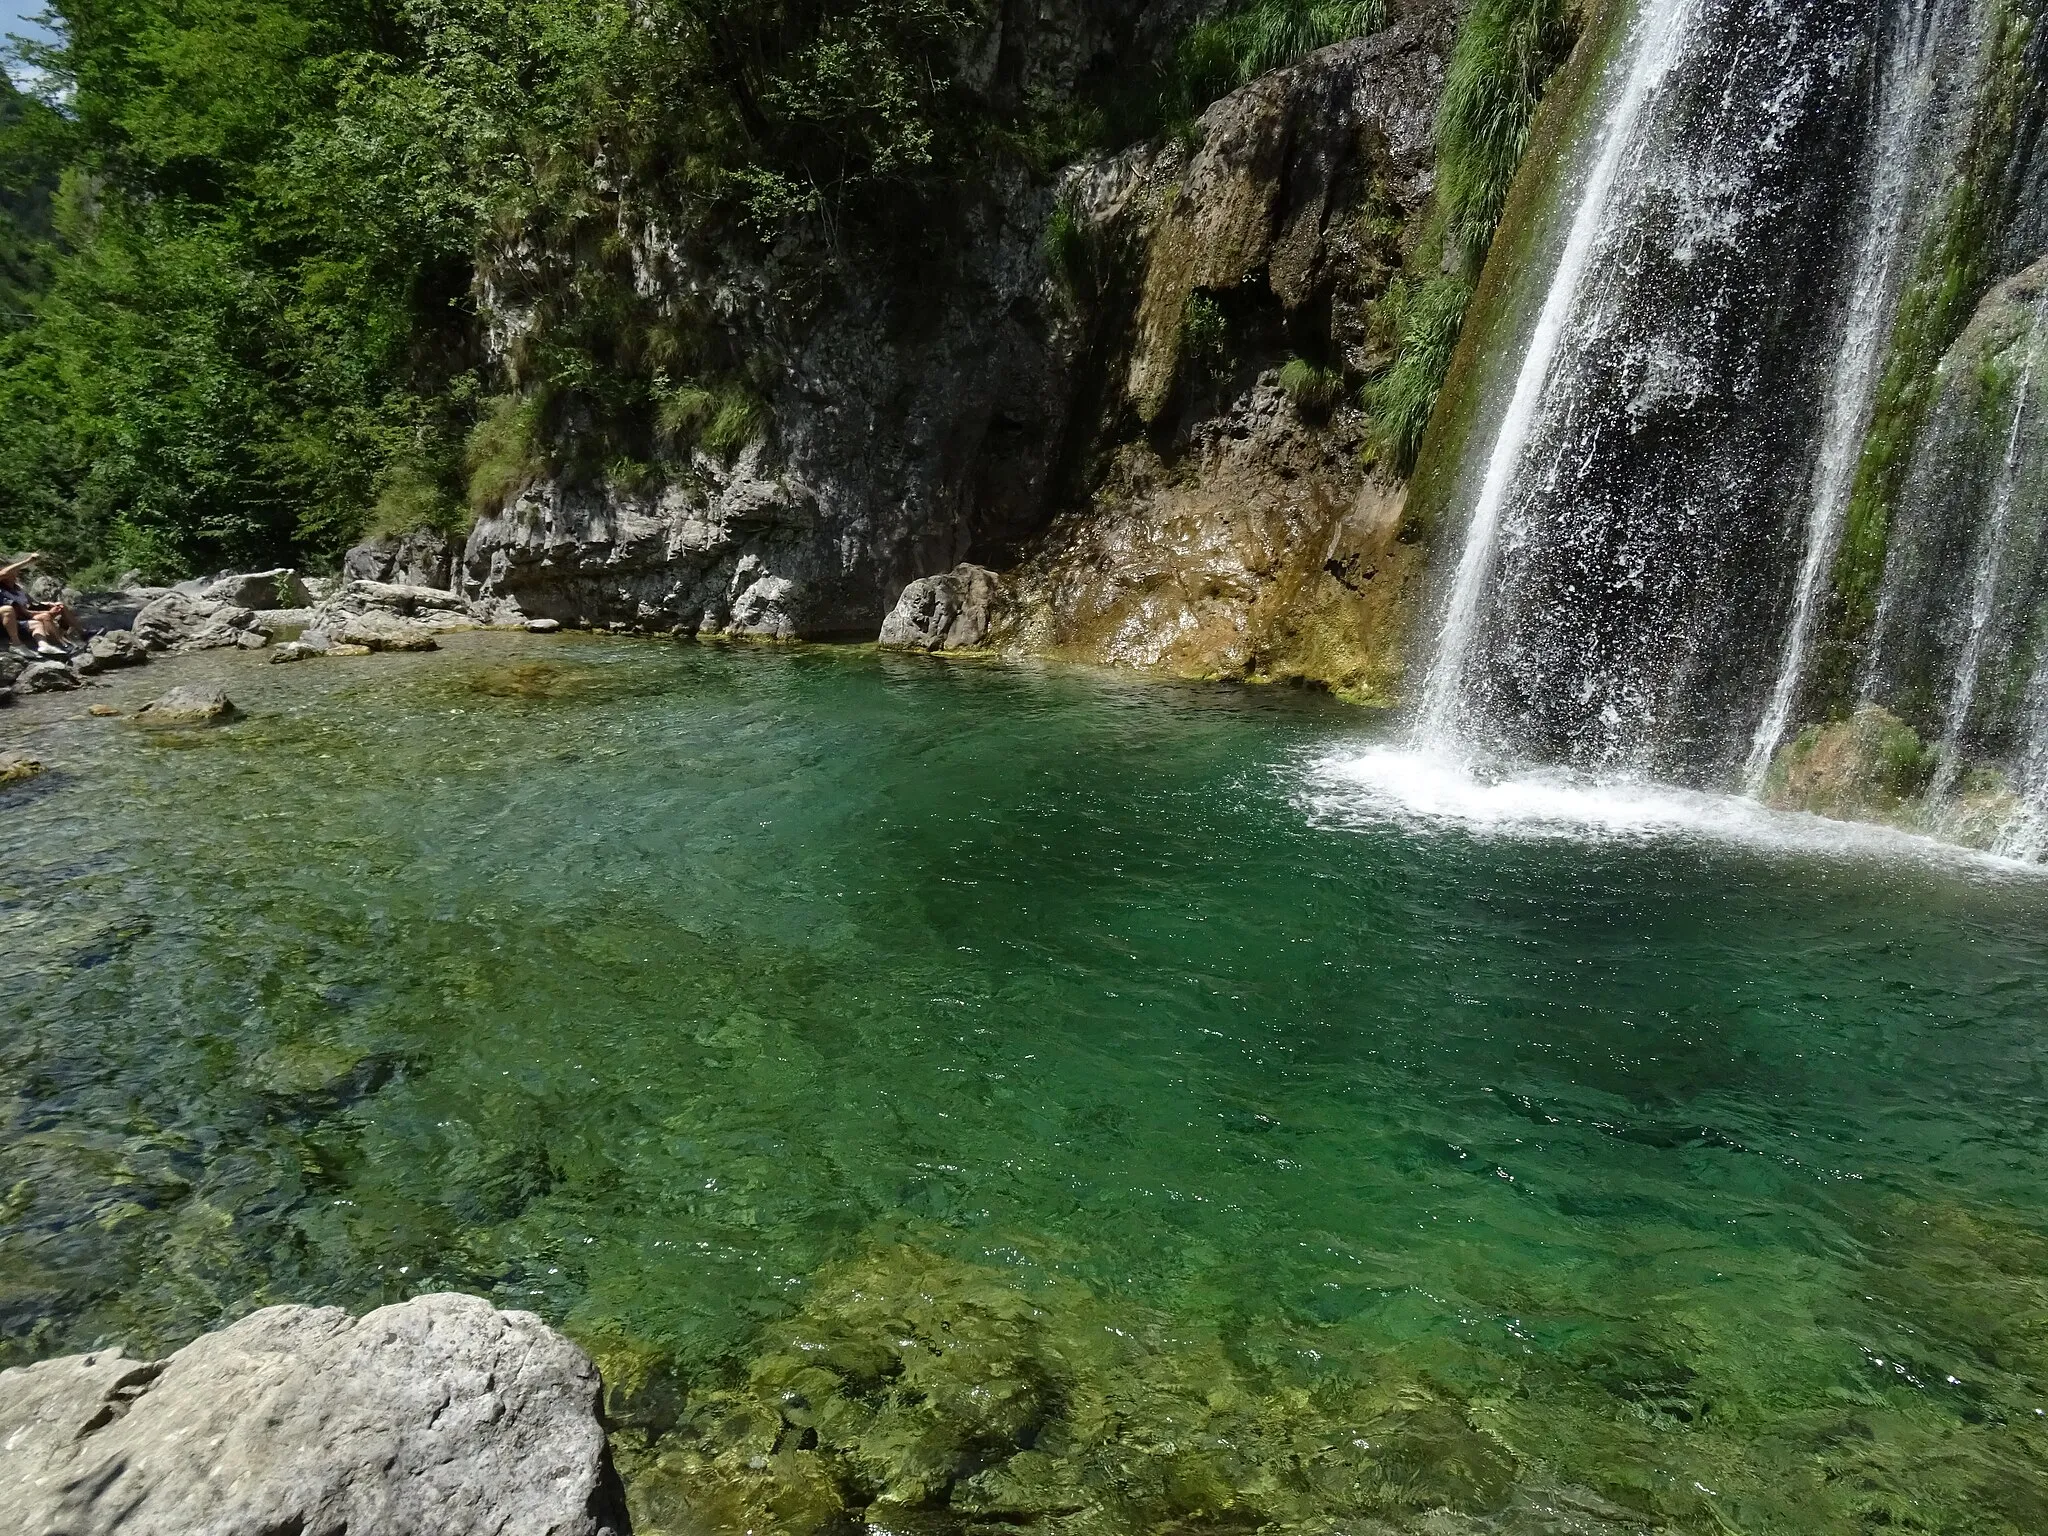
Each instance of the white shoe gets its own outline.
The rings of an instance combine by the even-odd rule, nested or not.
[[[69,655],[62,647],[47,640],[39,640],[36,645],[36,652],[40,657],[59,659],[66,659]]]

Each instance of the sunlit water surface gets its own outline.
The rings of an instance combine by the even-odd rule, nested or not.
[[[451,1286],[538,1311],[590,1343],[615,1379],[621,1448],[646,1528],[822,1530],[860,1513],[878,1528],[1952,1531],[2048,1530],[2048,998],[2042,881],[1903,839],[1659,792],[1455,780],[1374,740],[1369,718],[1308,697],[840,653],[475,636],[433,655],[270,667],[242,655],[165,666],[0,719],[51,771],[0,796],[6,1127],[0,1149],[0,1324],[13,1362],[112,1341],[147,1354],[277,1300],[372,1305]],[[248,714],[226,730],[154,735],[82,711],[217,674]]]

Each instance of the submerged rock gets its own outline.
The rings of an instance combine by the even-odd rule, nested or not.
[[[408,1536],[532,1533],[536,1536],[622,1536],[627,1528],[597,1411],[599,1378],[587,1356],[528,1312],[501,1312],[479,1297],[439,1293],[377,1310],[357,1321],[338,1308],[269,1307],[152,1364],[108,1350],[0,1372],[0,1491],[16,1529],[42,1536],[182,1536],[186,1533],[403,1533]]]
[[[182,726],[224,723],[237,717],[240,712],[221,688],[202,685],[181,685],[143,706],[136,716],[137,723],[150,726]]]
[[[954,1533],[1027,1529],[1054,1536],[1134,1531],[1388,1531],[1573,1530],[1586,1535],[1655,1529],[1657,1522],[1571,1489],[1572,1522],[1547,1525],[1540,1516],[1564,1490],[1541,1480],[1456,1400],[1416,1375],[1377,1364],[1290,1380],[1300,1341],[1222,1336],[1062,1282],[1024,1287],[1014,1275],[905,1244],[878,1244],[813,1276],[797,1313],[762,1330],[753,1353],[726,1378],[681,1383],[651,1347],[601,1329],[588,1339],[614,1389],[607,1403],[638,1530],[719,1531]]]
[[[938,651],[980,648],[986,641],[1002,590],[997,576],[983,568],[963,563],[949,572],[908,583],[883,625],[879,636],[880,644]]]
[[[25,781],[43,772],[43,765],[39,759],[24,753],[9,751],[0,754],[0,787]]]

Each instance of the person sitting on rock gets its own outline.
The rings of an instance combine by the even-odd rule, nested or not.
[[[62,603],[37,603],[26,590],[19,572],[39,559],[39,552],[32,552],[0,568],[0,628],[4,628],[10,646],[21,649],[30,648],[23,634],[24,626],[35,642],[33,648],[41,655],[65,655],[64,642],[67,632],[77,634],[78,626],[68,606]]]

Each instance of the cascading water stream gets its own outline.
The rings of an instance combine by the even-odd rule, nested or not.
[[[1482,619],[1481,602],[1493,567],[1505,506],[1518,472],[1569,321],[1578,304],[1615,187],[1638,135],[1646,104],[1682,52],[1700,9],[1700,0],[1650,0],[1633,26],[1621,88],[1604,122],[1598,153],[1579,191],[1566,239],[1517,376],[1514,391],[1495,437],[1439,630],[1416,724],[1418,738],[1434,748],[1453,748],[1458,744],[1460,691],[1466,664]]]
[[[1827,573],[1835,555],[1883,363],[1883,343],[1896,307],[1901,250],[1909,218],[1915,154],[1934,89],[1939,43],[1959,7],[1948,0],[1937,0],[1930,12],[1917,7],[1906,45],[1894,51],[1882,83],[1868,206],[1859,235],[1848,310],[1830,381],[1815,482],[1791,619],[1773,686],[1743,769],[1743,789],[1757,796],[1790,721],[1809,656],[1816,620],[1825,596]]]
[[[1926,798],[1936,805],[1948,798],[1960,771],[1963,733],[1971,714],[1994,610],[2018,486],[2022,455],[2022,428],[2030,398],[2036,346],[2030,344],[2018,385],[2015,405],[1995,486],[1991,514],[1980,537],[1973,578],[1967,636],[1944,714],[1944,732],[1936,768]],[[2036,308],[2033,340],[2038,340],[2042,311]]]

